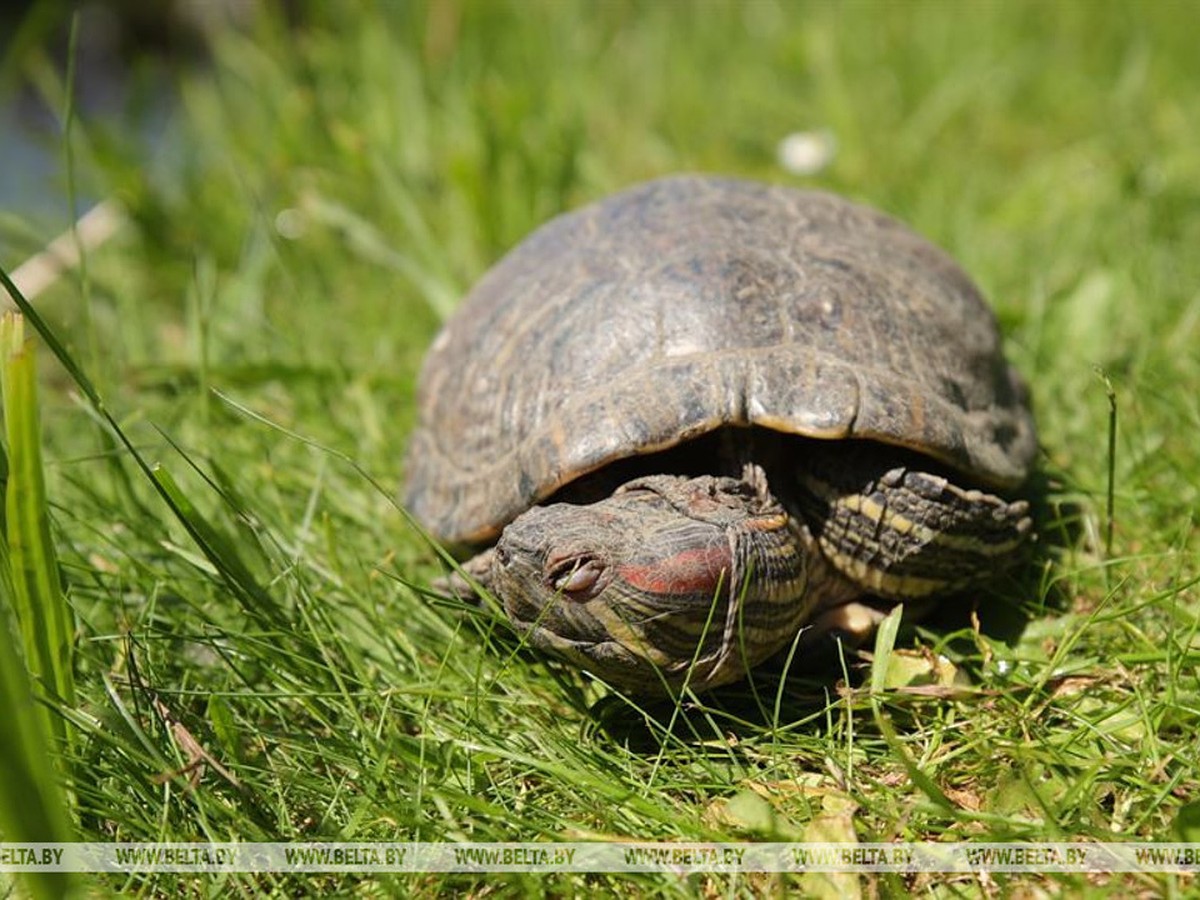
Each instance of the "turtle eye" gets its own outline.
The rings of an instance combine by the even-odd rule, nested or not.
[[[591,590],[599,579],[604,567],[602,563],[593,557],[576,557],[558,562],[548,568],[546,577],[553,590],[568,595],[573,595],[575,599],[587,599]]]

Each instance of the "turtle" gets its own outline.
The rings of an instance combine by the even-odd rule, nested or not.
[[[948,254],[883,212],[830,193],[712,175],[676,175],[637,185],[544,223],[485,273],[431,343],[417,382],[417,423],[408,445],[403,503],[428,534],[469,561],[442,585],[494,597],[523,640],[598,676],[617,689],[643,694],[708,689],[739,680],[785,647],[817,647],[824,636],[861,644],[897,603],[917,611],[983,586],[1019,558],[1032,529],[1028,502],[1017,495],[1032,469],[1037,442],[1025,384],[1004,358],[996,319],[973,282]]]

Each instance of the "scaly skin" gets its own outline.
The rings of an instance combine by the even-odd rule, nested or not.
[[[762,468],[747,464],[742,477],[656,475],[634,479],[596,503],[535,506],[508,524],[495,547],[466,564],[465,569],[502,602],[511,621],[533,646],[555,653],[621,687],[640,694],[663,693],[685,685],[698,691],[733,682],[802,635],[803,642],[836,630],[858,643],[868,638],[891,604],[906,601],[927,608],[932,597],[987,579],[1010,558],[1029,530],[1028,505],[957,487],[943,477],[886,463],[886,455],[842,449],[828,459],[815,458],[787,492],[799,499],[792,513],[772,494]]]
[[[805,525],[789,515],[769,491],[760,469],[750,466],[742,479],[707,476],[692,478],[661,475],[636,479],[620,487],[611,497],[589,505],[554,504],[529,510],[506,527],[480,579],[504,604],[508,616],[533,645],[558,654],[620,686],[645,694],[685,684],[698,691],[734,681],[790,642],[818,605],[847,600],[859,592],[825,563]]]

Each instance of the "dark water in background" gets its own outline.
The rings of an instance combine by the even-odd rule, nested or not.
[[[52,202],[52,193],[61,167],[61,154],[56,154],[39,135],[46,134],[45,116],[30,108],[31,104],[18,102],[5,97],[0,103],[0,212],[32,219],[36,221],[48,221],[54,216],[54,206],[64,207],[58,211],[65,216],[65,199],[57,204]]]
[[[204,43],[215,29],[233,26],[254,11],[256,0],[93,0],[76,5],[75,127],[85,131],[97,127],[110,130],[141,159],[160,161],[170,144],[170,117],[175,105],[175,75],[180,69],[205,65]],[[0,178],[0,262],[11,269],[39,248],[38,235],[43,243],[68,228],[74,218],[103,198],[97,180],[77,153],[75,210],[69,198],[62,109],[51,109],[28,76],[35,66],[47,66],[65,83],[72,12],[32,2],[0,2]]]
[[[50,235],[66,228],[71,220],[68,199],[65,147],[60,118],[29,86],[9,84],[0,96],[0,214],[5,220],[0,231],[0,250],[8,250],[10,232],[30,230]],[[114,112],[119,106],[115,95],[90,90],[85,106],[81,96],[80,115],[83,119]],[[99,198],[79,196],[80,207],[85,209]],[[4,252],[3,261],[10,266],[15,262]]]
[[[53,227],[60,231],[71,223],[67,170],[67,154],[61,110],[52,111],[42,100],[25,89],[0,96],[0,215],[18,216],[37,226]],[[173,86],[161,82],[151,97],[142,99],[137,116],[128,111],[128,88],[114,71],[112,88],[78,100],[73,129],[86,131],[92,128],[118,129],[131,148],[149,157],[162,148],[174,100]],[[82,213],[101,198],[87,188],[97,180],[87,172],[88,161],[76,142],[75,161],[78,212]]]

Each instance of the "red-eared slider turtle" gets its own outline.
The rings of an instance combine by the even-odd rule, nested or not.
[[[1021,381],[1002,356],[995,320],[974,285],[949,256],[888,216],[832,195],[716,177],[673,177],[646,183],[554,220],[537,230],[484,276],[432,345],[419,381],[419,420],[407,457],[406,506],[439,540],[478,552],[464,568],[497,598],[531,645],[552,651],[624,688],[649,692],[688,683],[695,690],[735,681],[811,627],[814,635],[836,628],[865,637],[892,602],[922,604],[992,579],[1014,556],[1030,528],[1026,503],[1001,498],[1024,481],[1035,453],[1035,433]]]

